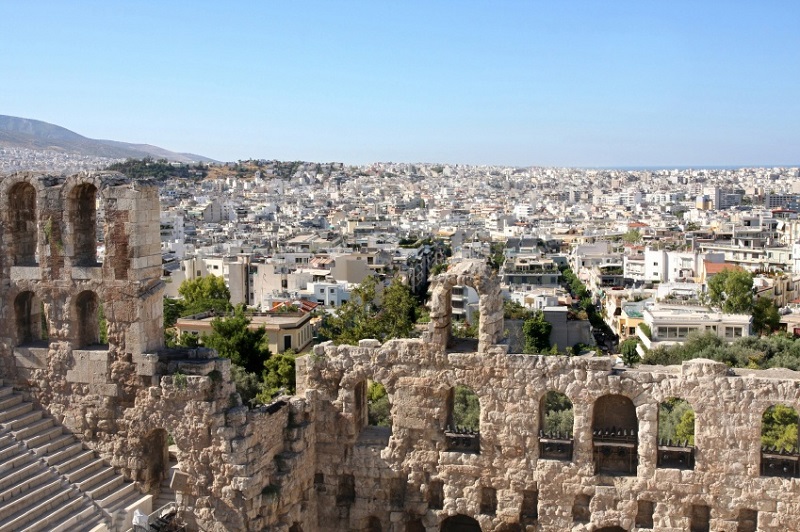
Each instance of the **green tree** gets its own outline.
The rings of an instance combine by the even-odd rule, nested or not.
[[[776,331],[779,327],[781,318],[777,307],[771,298],[763,297],[755,300],[752,310],[753,320],[753,327],[755,332],[761,334],[768,334]]]
[[[281,391],[285,394],[293,395],[296,390],[296,366],[295,364],[296,356],[291,350],[287,350],[286,352],[274,355],[267,359],[264,363],[264,370],[262,374],[262,380],[264,387],[264,391],[260,393],[258,397],[259,401],[266,403],[275,395]]]
[[[184,310],[183,315],[189,315],[198,313],[211,311],[220,314],[227,312],[231,308],[230,299],[230,292],[225,283],[223,278],[213,275],[208,275],[192,280],[187,280],[182,283],[178,290],[179,294],[184,298]]]
[[[623,241],[627,243],[634,244],[642,240],[642,235],[638,229],[631,229],[625,233],[622,237]]]
[[[694,412],[690,404],[685,400],[673,397],[668,399],[659,405],[658,424],[658,436],[659,440],[670,440],[674,442],[680,442],[687,441],[690,445],[694,445],[694,421],[695,417]]]
[[[249,326],[252,320],[244,314],[244,306],[238,306],[232,316],[213,319],[211,323],[213,332],[203,338],[203,342],[206,346],[214,349],[223,357],[230,358],[233,363],[243,367],[248,372],[259,374],[264,367],[264,363],[270,358],[270,352],[267,344],[266,331],[263,326],[252,330]]]
[[[546,393],[544,400],[544,425],[542,430],[546,433],[551,434],[559,433],[572,436],[574,422],[573,405],[566,395],[551,390]]]
[[[791,450],[798,446],[798,414],[793,408],[783,405],[774,405],[766,410],[762,417],[762,432],[761,441],[764,446],[777,447],[778,449]]]
[[[488,261],[490,266],[495,271],[499,271],[505,261],[505,255],[504,255],[506,243],[504,242],[493,242],[490,247],[490,256]]]
[[[455,427],[464,428],[475,431],[479,431],[480,427],[480,405],[478,397],[469,387],[461,385],[457,385],[453,393],[453,409],[452,422]]]
[[[368,391],[368,421],[369,425],[376,426],[391,427],[391,418],[389,398],[384,386],[377,382],[371,382]]]
[[[727,268],[713,276],[708,282],[708,294],[710,302],[714,305],[719,306],[724,313],[730,313],[751,314],[753,307],[753,275],[741,268]]]
[[[380,303],[380,310],[377,317],[378,323],[378,336],[381,341],[392,338],[399,338],[408,337],[414,329],[416,309],[416,302],[408,286],[398,278],[394,278],[390,284],[383,292]]]
[[[410,336],[414,329],[416,303],[408,287],[398,279],[394,279],[390,285],[379,294],[378,281],[373,277],[368,277],[351,292],[350,300],[344,303],[335,314],[326,316],[321,328],[322,335],[338,344],[347,344],[356,345],[360,339],[376,339],[382,342],[390,339]]]
[[[639,342],[636,337],[632,337],[623,341],[620,345],[620,351],[622,360],[625,365],[630,367],[639,362],[641,358],[637,351],[637,347]]]
[[[533,316],[525,321],[523,325],[523,332],[525,340],[524,352],[532,354],[545,352],[551,347],[549,338],[552,330],[552,325],[545,320],[543,312],[537,311]]]
[[[164,327],[166,328],[175,326],[177,319],[185,313],[185,304],[183,300],[168,297],[164,297],[163,306],[163,313]]]

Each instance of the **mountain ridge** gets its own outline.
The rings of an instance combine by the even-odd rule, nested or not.
[[[64,127],[39,120],[4,115],[0,115],[0,147],[22,148],[34,150],[44,150],[115,159],[140,158],[149,157],[183,163],[198,162],[219,162],[201,155],[175,152],[160,147],[147,144],[139,144],[110,140],[88,138]]]

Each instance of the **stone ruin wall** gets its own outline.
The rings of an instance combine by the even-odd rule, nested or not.
[[[377,530],[402,531],[438,531],[444,518],[459,514],[475,518],[484,530],[593,531],[610,525],[637,531],[636,520],[640,501],[652,503],[654,530],[688,531],[693,506],[709,507],[710,530],[737,532],[740,510],[756,510],[759,530],[791,531],[800,517],[800,480],[760,476],[762,413],[777,403],[800,409],[800,374],[784,370],[730,370],[723,364],[705,360],[688,361],[681,367],[644,367],[633,370],[614,369],[612,358],[562,357],[509,354],[507,346],[496,344],[503,328],[497,281],[484,265],[474,262],[457,265],[434,279],[430,330],[421,339],[393,340],[383,345],[368,339],[356,346],[317,345],[312,355],[298,359],[298,394],[315,406],[317,523],[307,523],[305,530]],[[607,396],[625,396],[634,404],[638,433],[638,467],[632,476],[595,475],[592,432],[596,401]],[[657,467],[657,432],[659,403],[674,397],[687,400],[695,411],[695,465],[693,471]],[[539,437],[542,397],[550,390],[565,394],[572,401],[574,416],[574,450],[571,462],[539,458]],[[450,413],[449,399],[456,384],[470,386],[480,400],[480,454],[449,451],[445,434]],[[476,350],[465,352],[451,340],[448,307],[451,287],[466,284],[477,287],[480,296],[481,322]],[[383,383],[390,397],[392,425],[389,441],[374,437],[374,428],[366,426],[364,382]],[[523,502],[526,493],[538,499],[538,518],[524,517]],[[495,491],[496,508],[482,509],[485,487]],[[573,510],[579,500],[587,502],[586,517],[576,521]]]
[[[230,362],[207,350],[171,350],[163,348],[163,283],[161,279],[160,219],[158,187],[148,180],[132,181],[119,174],[99,173],[60,177],[24,173],[0,178],[0,377],[39,404],[142,489],[156,496],[163,477],[168,433],[178,446],[179,473],[173,487],[190,523],[205,530],[281,530],[280,522],[296,523],[303,512],[315,510],[310,494],[313,471],[313,432],[309,430],[311,416],[308,404],[297,397],[261,410],[243,407],[230,377]],[[96,310],[101,303],[108,323],[108,345],[97,345]],[[99,263],[95,254],[98,226],[105,242],[105,257]],[[42,334],[42,312],[47,333]]]
[[[443,518],[460,513],[478,519],[483,530],[519,530],[523,491],[538,491],[538,522],[528,530],[584,532],[611,525],[633,531],[639,500],[655,502],[654,523],[656,531],[688,531],[692,505],[710,506],[710,530],[736,532],[739,509],[757,510],[759,530],[791,531],[800,518],[800,480],[760,476],[761,414],[771,405],[784,404],[800,410],[800,375],[773,377],[772,371],[743,371],[732,374],[725,365],[702,359],[686,363],[680,368],[656,367],[614,372],[610,358],[577,358],[506,354],[504,346],[494,346],[484,353],[449,353],[420,340],[397,340],[378,347],[365,340],[360,347],[324,345],[299,361],[301,395],[316,403],[317,459],[316,482],[319,530],[368,530],[369,517],[378,517],[383,530],[438,530]],[[599,397],[615,394],[632,399],[638,421],[638,467],[635,476],[594,475],[592,448],[592,410]],[[689,401],[696,414],[696,464],[694,470],[656,468],[658,404],[674,396]],[[550,389],[566,394],[574,405],[575,446],[572,462],[539,459],[538,431],[542,396]],[[468,385],[480,398],[480,454],[447,451],[445,433],[450,389],[459,384]],[[359,437],[366,428],[353,390],[366,379],[384,384],[391,400],[392,428],[388,446]],[[583,524],[574,524],[572,508],[577,495],[591,496],[591,520]],[[496,489],[497,507],[495,516],[480,512],[481,490],[485,487]],[[430,509],[428,489],[436,480],[444,484],[443,508]],[[355,477],[355,496],[350,503],[341,499],[342,477]]]
[[[128,180],[117,174],[83,174],[66,178],[21,174],[0,179],[0,377],[26,393],[144,489],[156,494],[162,473],[167,432],[177,444],[180,473],[173,484],[189,521],[204,531],[269,530],[284,532],[343,530],[436,531],[446,517],[459,514],[476,518],[484,530],[590,531],[614,524],[633,531],[639,501],[652,501],[655,530],[688,531],[692,505],[710,507],[710,530],[735,532],[739,509],[757,510],[759,530],[790,530],[800,518],[800,480],[759,476],[761,415],[767,407],[781,403],[800,410],[800,376],[791,372],[735,370],[709,361],[694,361],[680,367],[616,371],[608,358],[567,358],[509,354],[500,342],[503,326],[498,280],[477,261],[460,264],[434,279],[430,329],[421,339],[393,340],[383,345],[367,340],[356,346],[322,345],[298,361],[298,395],[250,410],[242,405],[230,378],[230,362],[207,350],[163,350],[158,191],[153,182]],[[633,401],[638,425],[638,467],[635,476],[594,475],[591,422],[598,398],[619,394]],[[656,468],[658,403],[673,396],[687,400],[696,412],[696,464],[693,471]],[[574,405],[575,452],[570,462],[540,459],[538,439],[541,399],[549,389],[565,393]],[[480,454],[448,451],[446,433],[451,389],[458,384],[469,385],[480,397]],[[481,324],[477,343],[454,342],[450,333],[449,290],[467,283],[480,293]],[[75,235],[75,229],[92,224],[76,218],[72,203],[82,195],[94,186],[105,221],[106,258],[100,266],[84,259],[89,235]],[[389,439],[376,438],[366,423],[365,383],[368,379],[385,385],[391,401],[393,425]],[[80,294],[94,292],[108,319],[109,346],[83,346],[87,333],[76,311]],[[20,339],[20,295],[32,292],[46,313],[48,338],[44,344]],[[538,520],[520,520],[525,493],[538,496]],[[586,522],[574,522],[576,497],[588,504]],[[497,507],[488,512],[481,508],[485,489],[494,490]],[[432,503],[432,495],[441,488],[441,504]]]

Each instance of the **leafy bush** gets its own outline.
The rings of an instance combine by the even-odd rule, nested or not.
[[[480,405],[478,397],[469,387],[461,385],[457,385],[453,393],[453,409],[452,422],[455,427],[461,427],[471,430],[478,431],[480,427]]]

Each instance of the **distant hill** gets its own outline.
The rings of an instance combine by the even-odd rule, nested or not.
[[[149,157],[177,162],[218,162],[210,158],[194,154],[173,152],[159,147],[145,144],[135,144],[109,140],[91,139],[59,126],[36,120],[0,115],[0,147],[11,147],[62,152],[94,157],[112,158],[116,159]]]

